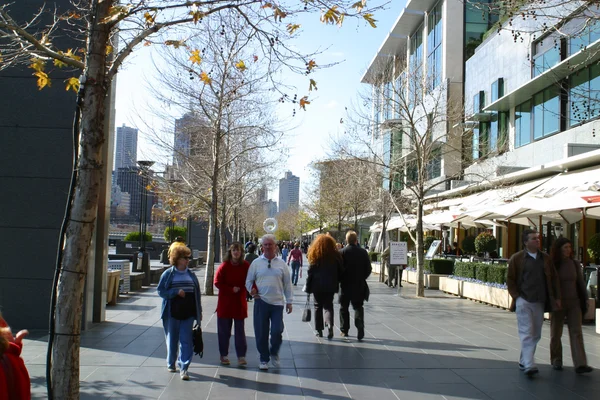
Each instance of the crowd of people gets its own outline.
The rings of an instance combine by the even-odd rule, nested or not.
[[[247,341],[245,330],[245,320],[248,316],[248,299],[254,301],[253,320],[256,345],[259,355],[259,370],[268,370],[269,365],[276,367],[280,365],[279,354],[284,332],[283,313],[292,313],[294,296],[292,286],[296,286],[302,270],[303,254],[300,243],[284,243],[279,247],[273,235],[267,234],[261,240],[260,255],[255,254],[257,247],[252,241],[244,246],[238,242],[231,244],[223,261],[216,271],[213,284],[218,288],[217,312],[217,334],[221,365],[230,365],[229,352],[232,327],[234,332],[234,344],[238,366],[246,366]],[[371,272],[371,264],[367,252],[359,246],[356,233],[350,230],[346,236],[347,246],[341,249],[330,235],[319,235],[309,248],[307,258],[309,263],[306,283],[303,290],[314,299],[316,336],[322,337],[324,329],[328,329],[327,339],[333,338],[334,317],[333,308],[334,294],[339,292],[341,337],[349,337],[349,305],[354,308],[358,341],[364,338],[364,313],[363,304],[368,294],[366,280]],[[202,319],[200,288],[196,276],[187,266],[191,257],[191,250],[180,242],[174,242],[169,251],[170,268],[163,273],[158,284],[158,293],[163,299],[161,314],[167,345],[167,369],[171,372],[179,371],[182,380],[189,380],[188,370],[193,352],[192,327],[195,320],[199,324]]]

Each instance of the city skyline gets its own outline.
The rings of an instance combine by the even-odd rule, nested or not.
[[[129,127],[124,124],[117,128],[116,131],[115,146],[114,171],[117,171],[121,168],[133,167],[136,166],[137,158],[138,134],[138,128]]]

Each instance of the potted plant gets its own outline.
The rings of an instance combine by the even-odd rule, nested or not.
[[[476,237],[474,242],[475,250],[478,254],[481,253],[488,254],[493,251],[496,250],[497,242],[496,238],[489,232],[482,232]]]
[[[463,239],[462,244],[462,249],[465,254],[471,254],[475,253],[475,237],[473,236],[468,236]]]

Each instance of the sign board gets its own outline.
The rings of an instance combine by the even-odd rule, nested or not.
[[[437,251],[441,243],[441,240],[434,240],[428,250],[425,256],[426,259],[430,259],[433,258],[433,257]]]
[[[390,265],[408,265],[407,256],[407,242],[390,242]]]

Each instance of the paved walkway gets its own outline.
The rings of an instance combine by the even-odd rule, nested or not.
[[[282,367],[264,372],[258,370],[258,356],[254,343],[252,317],[246,323],[249,347],[248,368],[221,367],[218,362],[215,307],[216,297],[203,297],[205,355],[201,360],[196,355],[190,368],[191,381],[185,382],[166,370],[164,334],[159,316],[160,302],[154,287],[121,299],[117,306],[108,308],[107,320],[82,335],[81,366],[81,399],[249,399],[308,398],[336,400],[349,398],[362,399],[598,399],[600,395],[600,371],[581,377],[574,373],[567,340],[563,340],[565,347],[565,369],[561,372],[553,371],[548,364],[549,352],[549,324],[545,323],[537,357],[541,373],[533,379],[525,378],[516,367],[519,351],[515,314],[500,309],[445,295],[437,291],[426,291],[427,299],[415,299],[413,285],[407,285],[397,297],[396,291],[376,282],[374,277],[371,282],[371,300],[366,306],[366,339],[360,343],[355,340],[356,329],[352,328],[350,341],[342,340],[336,327],[334,339],[316,338],[311,325],[301,322],[301,312],[305,299],[301,291],[301,282],[295,289],[294,313],[285,316],[286,329],[281,354]],[[45,398],[45,354],[47,337],[35,333],[26,342],[23,356],[32,378],[33,399]],[[583,328],[589,365],[600,368],[600,337],[589,324]],[[236,359],[232,343],[231,358]],[[196,272],[202,277],[204,269]]]

